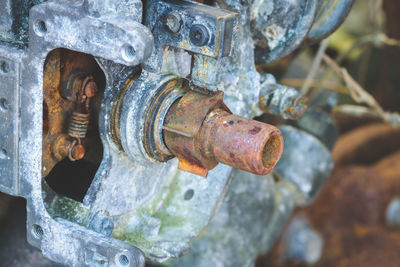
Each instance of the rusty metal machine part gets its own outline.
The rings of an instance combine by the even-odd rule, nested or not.
[[[265,81],[261,86],[260,97],[260,108],[264,111],[271,114],[281,115],[282,118],[285,119],[297,120],[301,118],[307,110],[307,97],[303,94],[294,88],[289,87],[280,85],[276,83],[271,84]]]
[[[94,62],[90,60],[90,56],[60,49],[56,49],[48,57],[44,70],[43,103],[44,108],[43,125],[44,125],[42,173],[43,177],[47,176],[57,163],[68,157],[72,161],[81,160],[86,155],[84,140],[88,132],[90,116],[90,101],[96,95],[99,90],[93,76],[88,74],[95,71],[95,66]]]
[[[274,180],[271,175],[259,176],[249,173],[265,174],[270,171],[282,153],[282,138],[277,128],[249,119],[261,114],[260,96],[270,100],[269,92],[262,96],[262,75],[256,71],[255,60],[267,61],[277,59],[300,45],[318,18],[320,25],[339,1],[305,0],[298,6],[295,1],[243,1],[235,0],[201,3],[172,0],[119,0],[109,1],[91,0],[55,1],[35,0],[0,0],[0,41],[0,132],[0,171],[0,190],[27,199],[27,241],[41,250],[46,257],[69,266],[144,266],[145,260],[166,264],[169,259],[178,258],[190,249],[193,240],[197,240],[191,254],[176,265],[197,266],[251,266],[258,253],[268,250],[293,209],[302,203],[297,196],[300,192],[311,198],[323,182],[318,175],[290,179]],[[73,178],[76,165],[87,161],[95,162],[95,170],[83,178],[89,181],[83,188],[80,199],[58,192],[47,179],[66,162],[73,164],[65,176]],[[304,111],[301,96],[278,90],[268,105],[269,111],[282,117],[298,118]],[[329,166],[329,157],[317,158],[315,165]],[[208,179],[180,170],[179,166],[198,174],[208,173]],[[284,157],[282,168],[296,157]],[[258,53],[261,46],[263,57],[255,56],[255,43]],[[289,143],[289,148],[296,150],[297,140]],[[347,8],[353,1],[341,1]],[[336,19],[329,30],[341,23]],[[246,170],[240,172],[227,164]],[[307,191],[309,184],[314,185],[312,192]],[[207,246],[202,242],[211,236]],[[206,235],[200,235],[207,226]]]
[[[223,102],[223,92],[212,92],[197,87],[191,89],[187,80],[171,76],[158,85],[157,92],[150,100],[151,104],[147,109],[144,130],[144,147],[148,155],[156,160],[166,161],[177,155],[179,161],[178,168],[202,176],[207,176],[209,170],[213,169],[219,162],[260,175],[266,175],[272,170],[279,159],[283,149],[283,140],[278,129],[273,126],[239,116],[233,115]]]
[[[163,130],[165,143],[171,152],[179,158],[179,169],[203,176],[207,176],[209,170],[213,169],[219,162],[259,175],[266,175],[273,169],[282,154],[283,146],[283,140],[279,130],[275,127],[264,123],[233,115],[223,102],[223,92],[212,93],[204,91],[190,91],[172,105],[165,119]]]
[[[161,84],[158,90],[159,93],[155,94],[145,114],[147,114],[144,127],[144,146],[148,155],[153,158],[159,161],[165,161],[175,157],[166,146],[164,141],[163,130],[164,121],[169,109],[176,101],[184,96],[184,94],[188,92],[188,87],[187,80],[176,78],[178,77],[170,77],[166,82]]]

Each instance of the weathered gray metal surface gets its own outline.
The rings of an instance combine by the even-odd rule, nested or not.
[[[226,2],[225,10],[192,2],[174,1],[148,1],[144,11],[142,1],[136,0],[99,1],[87,0],[27,1],[0,0],[5,8],[0,11],[0,130],[0,190],[9,194],[21,196],[27,199],[27,230],[29,242],[38,248],[50,259],[71,266],[143,266],[145,256],[152,261],[161,262],[173,257],[179,257],[189,249],[192,240],[200,235],[200,239],[194,241],[192,253],[173,264],[192,266],[227,266],[251,266],[258,253],[269,250],[295,205],[309,203],[324,182],[331,167],[331,160],[326,149],[308,134],[286,127],[288,139],[286,149],[291,152],[284,157],[279,168],[283,180],[276,183],[271,176],[259,177],[221,165],[211,171],[206,179],[178,170],[176,159],[162,163],[149,156],[144,146],[144,128],[148,106],[162,83],[175,77],[187,78],[194,85],[225,92],[225,102],[234,113],[247,117],[261,114],[259,103],[261,84],[266,78],[255,70],[255,57],[265,61],[274,60],[292,51],[305,39],[314,21],[318,1],[266,1],[244,2],[233,0]],[[58,196],[42,181],[41,168],[43,113],[43,67],[48,53],[57,48],[65,48],[95,56],[106,77],[106,87],[100,111],[99,127],[104,149],[103,159],[83,203]],[[261,38],[268,40],[268,48],[261,57],[254,55],[254,46]],[[113,136],[113,119],[117,113],[119,117],[120,137]],[[129,85],[138,64],[144,68],[139,79]],[[18,3],[23,7],[18,14],[13,4]],[[302,156],[316,156],[315,162]],[[277,110],[278,114],[285,117],[285,111]],[[296,170],[300,166],[305,167],[303,171]],[[115,111],[118,102],[120,109]],[[300,138],[303,143],[298,147]]]
[[[0,26],[1,38],[11,40],[12,38],[12,34],[11,30],[13,21],[12,10],[12,0],[2,1],[3,7],[0,11]]]
[[[2,266],[10,266],[23,267],[27,266],[32,267],[61,267],[61,266],[45,258],[39,249],[37,249],[29,245],[26,241],[26,203],[24,199],[20,198],[15,198],[0,192],[0,223],[1,227],[0,232],[0,260]]]
[[[57,1],[55,2],[46,2],[31,9],[30,16],[30,26],[31,34],[30,45],[39,42],[44,46],[48,44],[55,48],[60,47],[67,48],[72,50],[85,52],[94,56],[104,57],[117,63],[121,63],[130,66],[134,66],[143,62],[150,56],[153,46],[153,37],[150,31],[140,23],[142,17],[138,16],[123,16],[118,13],[115,14],[109,11],[101,16],[101,12],[96,13],[96,17],[90,16],[89,12],[84,1],[77,1],[73,2],[63,1]],[[45,22],[42,18],[46,18]]]
[[[234,171],[231,186],[224,203],[221,208],[201,234],[193,241],[191,251],[180,259],[167,261],[165,265],[174,266],[253,266],[257,256],[267,252],[279,236],[286,222],[294,208],[310,202],[316,195],[329,174],[333,163],[328,150],[314,137],[302,131],[289,126],[282,126],[282,133],[287,144],[287,151],[279,163],[282,168],[277,168],[275,174],[279,181],[271,176],[260,177],[240,171]],[[306,245],[315,247],[322,249],[321,239],[301,222],[294,226],[293,232],[288,238],[288,257],[296,258],[308,263],[313,262],[318,258],[318,249],[308,253]],[[316,156],[310,161],[305,161],[303,157],[310,157],[310,155]],[[302,142],[302,145],[294,145],[293,142]],[[299,171],[300,166],[306,171]],[[287,156],[288,152],[294,156]]]
[[[317,263],[320,258],[322,254],[324,243],[322,238],[320,234],[311,228],[311,227],[305,219],[304,217],[298,216],[293,219],[290,223],[284,237],[284,242],[283,261],[295,261],[303,263],[308,265]]]
[[[170,261],[166,263],[169,266],[214,266],[218,267],[227,266],[253,266],[258,255],[265,252],[278,236],[284,226],[284,223],[296,204],[294,195],[289,185],[284,182],[280,182],[276,183],[271,175],[263,177],[248,174],[241,171],[234,171],[231,188],[225,201],[218,212],[210,223],[193,243],[191,251],[186,255],[180,259]]]
[[[292,52],[306,41],[319,41],[325,38],[339,27],[348,14],[353,4],[354,0],[278,0],[264,1],[260,0],[252,2],[251,13],[252,28],[256,42],[256,62],[261,63],[272,62]]]
[[[10,46],[16,47],[20,49],[26,49],[28,45],[29,25],[29,12],[30,8],[45,1],[46,0],[1,0],[0,23],[0,43],[6,46]]]
[[[354,0],[326,0],[319,2],[318,11],[315,21],[312,28],[308,34],[308,41],[316,42],[321,40],[327,37],[335,31],[343,22],[346,18],[350,11],[354,3]]]
[[[299,193],[299,198],[298,202],[305,205],[310,203],[314,199],[333,169],[333,161],[331,157],[330,152],[318,139],[302,131],[290,126],[282,126],[280,128],[284,137],[286,148],[279,163],[276,165],[276,172],[284,179],[295,185]]]
[[[1,167],[8,172],[2,174],[2,183],[6,188],[6,192],[22,196],[27,199],[27,217],[28,241],[33,245],[41,249],[44,255],[53,260],[72,266],[93,265],[93,260],[105,261],[111,266],[144,266],[144,257],[140,250],[124,242],[101,235],[75,224],[69,223],[62,220],[57,221],[48,214],[42,198],[41,156],[43,65],[47,55],[52,49],[63,47],[105,57],[118,62],[136,65],[150,55],[152,46],[152,34],[143,26],[132,19],[117,21],[111,17],[97,19],[92,17],[88,21],[85,11],[86,2],[80,1],[67,2],[63,1],[45,3],[34,7],[31,11],[29,48],[27,52],[8,47],[2,47],[3,56],[7,56],[9,73],[2,75],[1,80],[9,86],[1,90],[8,103],[7,113],[2,111],[2,117],[7,118],[8,125],[2,124],[7,132],[1,135],[7,138],[13,138],[7,143],[7,155],[3,162],[8,160],[7,167]],[[136,54],[131,58],[123,58],[124,42],[135,47]],[[131,33],[126,31],[126,26],[130,26]],[[91,36],[91,42],[87,41],[86,36]],[[99,37],[108,35],[107,39]],[[87,29],[86,35],[81,34]],[[93,36],[96,32],[101,34]]]
[[[155,261],[162,261],[170,257],[177,257],[184,251],[188,249],[190,240],[195,237],[208,222],[222,201],[228,186],[231,167],[221,165],[211,172],[207,180],[188,173],[177,170],[177,161],[172,160],[165,163],[155,162],[148,157],[143,146],[143,126],[145,117],[146,105],[157,89],[160,82],[159,78],[143,72],[142,78],[132,84],[124,96],[120,123],[122,147],[127,150],[125,154],[115,144],[110,134],[110,118],[113,111],[111,103],[119,93],[114,89],[121,88],[117,85],[121,80],[119,75],[124,71],[114,72],[117,66],[110,61],[98,60],[107,75],[108,82],[103,103],[105,107],[100,115],[100,128],[105,129],[102,133],[104,148],[103,161],[84,201],[85,205],[92,210],[107,210],[114,222],[114,229],[112,236],[136,245],[144,251],[147,257]],[[194,191],[193,198],[184,201],[184,195],[189,189]]]
[[[331,150],[334,146],[338,138],[339,134],[337,127],[335,123],[328,112],[325,111],[321,108],[313,107],[308,109],[305,115],[297,122],[297,126],[307,132],[311,134],[321,141],[327,148]]]
[[[251,19],[253,22],[253,30],[254,36],[258,41],[255,45],[261,48],[256,50],[256,60],[261,63],[274,61],[288,54],[301,45],[301,44],[306,37],[314,21],[317,10],[318,0],[285,0],[261,1],[262,0],[253,2],[251,10]],[[265,53],[266,48],[269,52]]]
[[[19,127],[18,123],[19,101],[19,87],[21,54],[15,49],[8,49],[0,48],[0,117],[2,118],[0,126],[0,136],[2,137],[0,141],[0,178],[1,176],[0,191],[13,195],[19,195],[19,182],[17,174],[18,168],[18,151],[18,137]]]

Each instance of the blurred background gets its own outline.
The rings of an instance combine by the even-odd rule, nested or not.
[[[327,40],[322,43],[303,48],[274,64],[258,66],[260,72],[271,73],[277,76],[281,84],[300,88],[316,101],[325,103],[332,115],[332,122],[336,124],[337,130],[327,130],[324,134],[327,146],[331,146],[335,165],[335,170],[316,200],[311,206],[297,210],[292,216],[280,238],[269,254],[259,256],[257,267],[273,266],[400,266],[400,127],[400,57],[400,0],[357,0],[349,17],[341,28]],[[0,266],[58,266],[43,258],[40,252],[29,246],[26,241],[25,216],[25,203],[23,199],[13,198],[0,193]],[[277,119],[266,115],[258,119],[270,122]],[[332,140],[339,138],[335,145]]]
[[[334,64],[329,64],[324,58],[311,82],[311,94],[321,94],[321,89],[338,93],[335,100],[338,105],[332,109],[332,117],[338,128],[338,141],[335,145],[332,152],[335,163],[334,172],[312,205],[295,212],[279,240],[270,253],[259,258],[257,266],[387,266],[400,266],[400,132],[398,116],[400,108],[400,0],[357,0],[351,14],[341,28],[329,38],[325,53],[349,73],[339,72]],[[271,66],[262,66],[263,70],[273,72],[281,77],[281,83],[292,86],[302,87],[309,76],[310,66],[316,61],[317,51],[325,48],[319,44],[304,49]]]

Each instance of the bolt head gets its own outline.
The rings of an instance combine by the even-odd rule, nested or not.
[[[166,19],[166,23],[165,23],[167,27],[172,33],[176,33],[179,32],[180,29],[182,24],[182,19],[180,15],[176,12],[172,12],[168,14]]]
[[[72,155],[73,159],[77,160],[81,160],[85,155],[85,147],[82,145],[75,145],[72,149]]]
[[[210,37],[209,30],[204,25],[198,24],[194,24],[191,28],[189,33],[189,37],[192,44],[198,46],[203,46],[209,43]]]
[[[86,96],[86,97],[91,98],[95,96],[98,90],[98,88],[96,82],[94,80],[90,80],[92,81],[89,81],[85,87],[84,91]]]

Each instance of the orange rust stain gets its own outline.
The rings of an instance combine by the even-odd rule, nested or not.
[[[201,176],[206,177],[207,177],[208,173],[208,170],[205,168],[195,164],[183,158],[180,158],[179,161],[178,168],[181,170]]]

